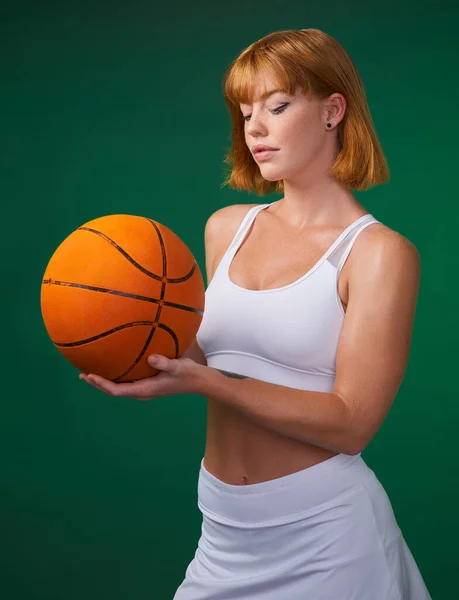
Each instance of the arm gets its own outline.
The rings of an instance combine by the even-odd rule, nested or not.
[[[355,454],[362,451],[374,436],[385,419],[402,381],[407,364],[420,277],[420,260],[416,248],[402,236],[390,230],[383,232],[363,232],[356,242],[361,241],[362,249],[352,271],[349,288],[349,300],[337,351],[336,364],[336,376],[332,392],[328,393],[296,389],[208,368],[199,371],[198,392],[235,407],[253,420],[270,429],[291,437],[334,451]]]
[[[350,416],[345,404],[337,395],[330,393],[300,390],[266,382],[216,369],[210,368],[200,374],[199,393],[230,405],[244,413],[251,419],[268,428],[284,435],[335,451],[351,454],[350,441],[348,436]]]

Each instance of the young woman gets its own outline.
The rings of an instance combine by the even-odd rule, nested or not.
[[[179,360],[151,356],[151,364],[161,372],[155,377],[130,384],[115,384],[94,376],[80,376],[106,393],[146,399],[193,391],[208,397],[207,443],[198,481],[198,503],[203,515],[201,539],[173,600],[431,600],[424,581],[398,526],[386,491],[360,454],[382,425],[402,381],[408,358],[420,276],[419,252],[406,238],[377,221],[354,197],[351,190],[364,190],[389,180],[388,168],[372,124],[364,89],[351,59],[336,40],[315,28],[275,32],[250,45],[231,65],[224,79],[224,94],[233,121],[232,147],[226,160],[231,164],[227,185],[262,195],[278,190],[284,197],[272,203],[228,206],[211,215],[205,229],[207,282],[205,314],[195,342]]]

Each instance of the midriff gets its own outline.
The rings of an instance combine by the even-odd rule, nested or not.
[[[337,454],[338,453],[282,435],[262,427],[253,422],[230,406],[208,398],[207,435],[204,463],[205,468],[221,481],[234,485],[254,484],[287,475],[312,466]]]

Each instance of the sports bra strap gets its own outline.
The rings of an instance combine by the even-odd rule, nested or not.
[[[228,251],[231,247],[232,249],[233,244],[237,242],[241,236],[243,237],[250,226],[255,212],[262,209],[262,207],[269,205],[267,204],[262,205],[257,205],[252,207],[247,211],[238,228],[231,242],[228,247]]]
[[[367,218],[357,224],[355,228],[351,228],[345,237],[341,241],[328,258],[328,261],[336,267],[338,276],[341,271],[358,236],[365,228],[374,223],[381,223],[372,216],[374,215],[368,214]]]

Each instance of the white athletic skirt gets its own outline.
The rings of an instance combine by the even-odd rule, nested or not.
[[[176,592],[173,600],[431,600],[421,574],[396,522],[390,501],[382,485],[360,455],[339,454],[316,465],[286,476],[250,485],[233,485],[225,483],[206,470],[202,459],[198,483],[198,506],[203,515],[202,532],[195,555],[187,569],[184,580]]]

